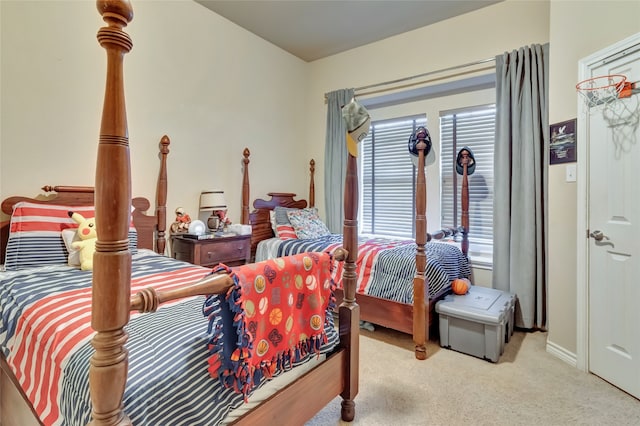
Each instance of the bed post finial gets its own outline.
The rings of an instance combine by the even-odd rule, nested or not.
[[[250,224],[250,209],[249,205],[250,199],[250,188],[248,170],[250,151],[247,147],[243,151],[243,170],[242,193],[241,222],[243,224]]]
[[[124,55],[130,51],[133,45],[131,38],[122,29],[133,19],[133,10],[128,0],[98,0],[95,4],[108,26],[99,29],[97,39],[107,54],[106,81],[97,158],[95,189],[95,208],[96,226],[101,231],[95,247],[93,271],[91,324],[96,333],[91,342],[94,348],[89,371],[89,380],[92,405],[92,425],[121,425],[132,423],[123,410],[123,398],[128,368],[128,354],[125,346],[128,336],[124,328],[129,321],[131,276],[131,254],[128,236],[131,211],[131,187],[129,142],[124,91],[123,64]]]
[[[128,25],[128,23],[132,21],[133,17],[133,9],[129,0],[97,0],[96,5],[99,12],[102,16],[104,21],[108,23],[110,27],[116,27],[121,29]]]
[[[170,140],[168,136],[165,135],[161,138],[159,151],[161,158],[161,162],[156,192],[156,216],[157,222],[156,227],[157,231],[155,248],[157,253],[164,254],[166,245],[166,239],[165,235],[166,227],[166,211],[168,184],[167,167],[167,158],[169,151]]]
[[[311,158],[310,163],[310,176],[309,197],[309,207],[315,207],[315,185],[314,181],[315,169],[315,160]]]

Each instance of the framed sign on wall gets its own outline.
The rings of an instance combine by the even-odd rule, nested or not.
[[[570,120],[550,125],[550,164],[555,164],[572,162],[576,162],[577,156],[576,149],[577,145],[576,128],[576,119]]]

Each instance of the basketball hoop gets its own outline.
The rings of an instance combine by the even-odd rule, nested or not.
[[[619,74],[614,74],[590,78],[580,82],[576,85],[576,89],[582,96],[588,109],[599,105],[606,105],[618,99],[631,96],[632,92],[632,84],[626,81],[626,76]]]
[[[621,74],[612,74],[589,78],[577,84],[576,89],[581,95],[589,111],[592,107],[601,106],[602,116],[611,132],[611,139],[615,147],[616,158],[629,151],[631,146],[635,145],[637,137],[636,132],[640,123],[640,101],[632,94],[637,93],[638,82],[632,83],[627,81],[626,76]]]

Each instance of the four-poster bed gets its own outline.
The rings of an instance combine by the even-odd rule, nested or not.
[[[34,211],[55,216],[67,210],[85,209],[95,213],[98,236],[92,272],[75,270],[67,265],[50,264],[36,268],[16,262],[15,269],[0,274],[0,287],[3,317],[0,344],[2,361],[0,423],[5,426],[54,423],[60,421],[105,425],[130,424],[134,417],[144,424],[216,424],[247,398],[251,401],[250,389],[235,389],[238,383],[251,385],[261,380],[232,375],[245,370],[226,370],[234,380],[228,388],[213,376],[224,377],[213,365],[229,363],[225,351],[232,350],[245,362],[247,352],[260,355],[262,341],[238,348],[224,341],[224,305],[237,305],[238,329],[242,334],[254,314],[243,295],[254,284],[257,292],[264,291],[264,279],[246,283],[241,280],[248,271],[263,268],[271,281],[273,270],[288,260],[230,269],[220,267],[215,272],[143,250],[153,248],[161,254],[165,250],[167,136],[161,141],[161,162],[155,215],[147,216],[148,201],[131,197],[128,129],[124,101],[123,60],[133,43],[123,29],[133,19],[133,10],[128,0],[97,0],[97,7],[108,26],[100,29],[97,39],[107,52],[107,78],[98,152],[95,188],[54,186],[57,196],[44,201],[15,196],[2,202],[3,212],[12,215],[10,223],[2,223],[2,249],[11,252],[20,247],[18,228],[31,237],[32,230],[19,223],[28,223]],[[344,294],[338,309],[338,328],[329,314],[322,322],[312,316],[310,326],[320,330],[316,347],[303,346],[302,335],[293,337],[293,343],[308,360],[323,352],[327,357],[235,419],[238,424],[302,424],[338,395],[342,398],[341,419],[351,421],[356,413],[354,399],[358,392],[359,308],[355,301],[355,261],[357,257],[357,160],[349,155],[345,189],[344,251],[335,253],[335,258],[344,257],[342,283]],[[44,345],[30,345],[50,331],[32,337],[21,325],[30,321],[29,311],[35,309],[56,321],[59,314],[52,306],[60,292],[74,304],[85,300],[85,305],[63,313],[71,324],[76,317],[88,318],[82,325],[52,337],[57,344],[81,334],[75,347],[82,349],[66,357]],[[241,367],[287,378],[292,361],[283,369],[264,362],[257,365],[241,363]],[[155,391],[172,400],[176,406],[157,413],[157,402],[146,392]],[[299,293],[329,288],[329,278],[324,281],[306,280]],[[185,353],[187,366],[173,358],[157,367],[155,358],[175,352]],[[23,356],[34,360],[35,369],[46,363],[45,370],[23,370],[17,366]],[[229,399],[227,408],[219,412],[198,398],[209,398],[216,401]],[[296,262],[312,275],[316,255]],[[38,295],[20,293],[32,283],[23,277],[38,281]],[[332,297],[322,296],[322,305],[332,309]],[[182,381],[176,379],[196,369],[197,373]],[[294,307],[299,309],[305,299],[298,297]],[[208,309],[209,331],[202,312]],[[192,381],[201,381],[202,385],[194,391]],[[131,247],[131,239],[137,239],[137,247]],[[14,350],[23,342],[26,350]],[[57,274],[62,282],[51,282]],[[58,215],[51,222],[62,222]],[[194,329],[190,322],[200,321]],[[288,300],[295,300],[291,291]],[[156,370],[146,371],[152,365]]]
[[[413,300],[407,300],[406,290],[403,294],[405,300],[398,300],[392,297],[382,297],[363,292],[360,281],[365,281],[362,276],[367,275],[372,266],[358,266],[359,275],[358,298],[362,320],[413,335],[416,346],[415,358],[426,359],[426,342],[429,338],[429,331],[437,332],[435,304],[450,292],[451,272],[444,271],[445,267],[458,273],[454,278],[469,277],[470,267],[468,261],[469,199],[467,167],[470,161],[469,150],[462,149],[460,157],[462,172],[461,207],[461,225],[458,229],[448,228],[428,234],[426,230],[426,179],[424,167],[417,167],[416,204],[416,251],[407,252],[408,245],[399,248],[415,260],[404,257],[402,270],[404,279],[408,284]],[[250,151],[245,148],[244,158],[242,222],[252,225],[252,255],[258,253],[266,257],[288,254],[282,246],[292,247],[291,251],[319,249],[323,250],[341,240],[339,235],[322,238],[307,243],[303,240],[290,240],[283,243],[275,234],[269,213],[278,207],[302,209],[314,206],[315,192],[314,180],[315,162],[310,160],[310,173],[309,201],[295,199],[296,193],[269,192],[269,199],[255,199],[250,213],[249,198],[250,184],[248,171]],[[457,235],[460,239],[460,249],[438,240],[452,240]],[[336,297],[341,301],[342,293],[339,288]],[[367,245],[375,245],[376,241],[366,241]],[[360,241],[360,255],[365,252]],[[421,149],[420,156],[424,164],[424,154]],[[394,277],[386,276],[387,282]]]

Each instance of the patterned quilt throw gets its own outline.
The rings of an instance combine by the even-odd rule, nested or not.
[[[211,273],[228,272],[236,284],[224,295],[212,295],[206,298],[202,312],[209,320],[209,372],[212,377],[218,377],[225,386],[247,397],[263,380],[290,368],[301,359],[311,354],[317,353],[327,341],[325,326],[332,326],[333,320],[331,313],[335,305],[334,292],[336,285],[332,277],[334,259],[326,252],[314,253],[304,253],[231,268],[220,265]]]

